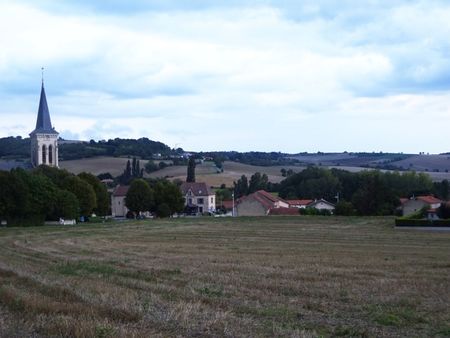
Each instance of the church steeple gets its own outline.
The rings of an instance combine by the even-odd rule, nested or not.
[[[59,163],[58,156],[58,133],[52,126],[44,86],[44,82],[42,77],[41,91],[35,131],[30,133],[31,147],[31,162],[33,166],[45,165],[58,167]]]
[[[44,82],[42,77],[42,81],[40,99],[38,113],[36,125],[34,132],[45,133],[57,133],[52,126],[51,122],[50,115],[47,103],[46,95],[44,87]]]

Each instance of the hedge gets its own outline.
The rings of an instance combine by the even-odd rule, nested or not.
[[[425,219],[407,219],[397,218],[395,221],[395,225],[398,226],[420,227],[450,227],[450,219],[429,220]]]

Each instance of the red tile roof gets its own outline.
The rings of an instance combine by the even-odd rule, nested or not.
[[[122,196],[126,196],[127,193],[129,189],[129,186],[123,186],[119,185],[114,189],[113,196],[118,197]]]
[[[287,203],[292,206],[305,206],[313,202],[313,200],[309,199],[300,199],[296,200],[286,200]]]
[[[183,195],[185,195],[191,190],[195,197],[196,196],[205,196],[214,195],[214,191],[213,193],[210,188],[205,184],[207,183],[199,182],[184,182],[181,186],[180,188],[182,192]]]
[[[287,202],[280,198],[271,194],[271,193],[267,192],[263,190],[260,190],[247,196],[245,196],[241,198],[237,201],[237,204],[241,203],[246,200],[249,199],[253,199],[259,202],[264,206],[266,210],[268,210],[275,207],[275,203],[281,201],[287,203]]]
[[[428,196],[417,196],[416,200],[420,200],[428,204],[438,204],[443,202],[439,199],[431,195],[426,195]]]

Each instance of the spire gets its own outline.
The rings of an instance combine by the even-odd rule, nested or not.
[[[42,82],[40,98],[38,113],[36,125],[34,132],[47,133],[56,133],[56,132],[52,126],[48,107],[46,97],[44,86],[43,71],[43,67],[42,70]]]

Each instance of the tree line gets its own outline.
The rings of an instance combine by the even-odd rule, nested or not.
[[[156,154],[160,154],[163,156],[168,156],[182,153],[184,151],[181,148],[173,150],[164,143],[150,140],[148,138],[132,139],[124,139],[116,138],[114,139],[96,141],[92,140],[88,142],[65,143],[61,142],[59,145],[59,154],[60,160],[71,160],[99,156],[112,156],[116,157],[123,156],[133,156],[150,159]],[[31,145],[30,138],[13,137],[0,138],[0,157],[21,158],[29,158]]]
[[[72,174],[65,170],[46,166],[41,166],[31,171],[26,171],[22,169],[14,169],[10,171],[0,171],[0,218],[6,220],[11,225],[39,225],[47,221],[56,221],[62,218],[75,219],[81,216],[89,216],[93,213],[99,216],[109,215],[110,199],[106,188],[96,176],[88,173]]]

